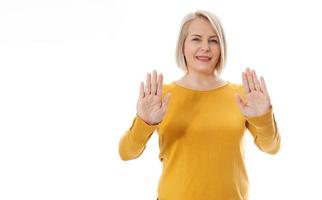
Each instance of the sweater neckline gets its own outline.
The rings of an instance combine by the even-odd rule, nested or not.
[[[198,90],[190,88],[188,88],[178,84],[178,83],[175,82],[177,81],[173,81],[172,84],[177,87],[187,91],[198,93],[206,93],[211,92],[218,91],[228,86],[230,83],[231,82],[227,81],[223,84],[214,88],[213,88],[206,90]]]

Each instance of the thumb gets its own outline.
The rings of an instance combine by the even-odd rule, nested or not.
[[[171,93],[167,93],[162,102],[162,106],[161,106],[163,111],[165,112],[168,104],[169,102],[169,98],[170,100]]]
[[[240,108],[243,108],[245,105],[245,103],[241,97],[238,93],[235,93],[236,100]]]

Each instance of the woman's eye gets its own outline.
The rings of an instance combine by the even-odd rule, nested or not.
[[[216,40],[210,40],[210,42],[213,42],[218,43],[218,41]]]
[[[195,39],[191,39],[194,41],[199,41],[199,38],[193,38]]]

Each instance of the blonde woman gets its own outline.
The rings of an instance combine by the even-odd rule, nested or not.
[[[119,153],[122,160],[130,160],[139,157],[145,149],[146,144],[154,131],[156,130],[159,136],[160,158],[163,166],[158,188],[158,200],[248,200],[248,179],[244,163],[242,139],[247,128],[252,135],[254,142],[261,151],[271,154],[276,154],[280,147],[280,136],[273,113],[269,95],[263,78],[258,79],[255,71],[248,68],[242,74],[242,85],[232,83],[221,79],[220,74],[225,64],[226,58],[226,47],[224,33],[219,19],[212,13],[205,11],[199,11],[189,14],[184,18],[180,29],[176,52],[176,60],[178,65],[185,73],[181,79],[167,84],[163,84],[163,75],[154,71],[146,75],[146,83],[141,82],[136,115],[131,126],[122,137],[119,144]]]

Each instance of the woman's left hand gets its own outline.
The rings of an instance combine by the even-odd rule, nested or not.
[[[260,116],[268,112],[271,106],[271,103],[270,98],[267,91],[265,82],[263,77],[260,78],[260,83],[259,81],[256,74],[255,70],[251,70],[248,68],[245,70],[247,71],[242,73],[242,78],[245,97],[244,101],[239,94],[236,94],[236,99],[241,111],[244,116],[249,117],[255,117]]]

